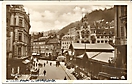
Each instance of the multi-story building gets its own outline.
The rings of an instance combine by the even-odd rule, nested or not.
[[[114,30],[114,28],[110,28],[112,29],[102,29],[104,30],[98,29],[96,31],[96,37],[97,35],[96,43],[111,43],[109,42],[114,43],[115,39]]]
[[[114,12],[115,18],[115,46],[114,44],[115,49],[114,58],[113,60],[114,66],[104,66],[102,67],[101,76],[101,80],[102,78],[107,79],[111,79],[111,75],[112,77],[113,75],[114,79],[122,79],[124,80],[125,79],[126,81],[127,77],[127,5],[115,5],[114,8],[115,14]],[[117,73],[112,73],[115,72]],[[103,75],[102,73],[103,71]]]
[[[101,20],[97,21],[90,25],[91,32],[91,36],[93,34],[95,34],[96,40],[95,44],[96,43],[114,43],[115,39],[114,30],[114,20],[113,20],[110,22],[105,22],[104,20]]]
[[[116,10],[115,15],[115,28],[116,26],[115,31],[115,40],[116,38],[115,44],[116,48],[115,49],[115,53],[117,64],[116,65],[117,67],[126,68],[127,62],[127,6],[125,5],[121,5],[117,6],[116,4],[115,8],[115,12]]]
[[[64,35],[61,40],[61,49],[68,50],[71,43],[73,43],[75,40],[75,35]]]
[[[69,30],[66,35],[63,36],[61,40],[61,49],[66,50],[68,50],[70,45],[70,44],[75,42],[76,34],[77,34],[76,31],[75,27],[70,29]]]
[[[41,55],[42,56],[50,56],[48,55],[52,54],[53,46],[51,45],[46,45],[44,40],[39,40],[37,41],[33,41],[33,46],[32,44],[33,49],[32,47],[32,53],[36,53]]]
[[[13,78],[15,74],[24,74],[29,72],[29,69],[28,71],[26,70],[30,68],[28,67],[27,69],[27,66],[23,64],[22,60],[20,60],[26,57],[31,56],[31,43],[30,45],[31,41],[31,35],[29,34],[30,26],[31,28],[30,23],[29,14],[26,13],[24,9],[23,5],[6,5],[6,32],[7,30],[6,35],[7,36],[6,43],[6,47],[7,51],[6,49],[7,61],[6,59],[7,63],[6,62],[7,66],[7,77],[5,78],[10,79],[12,79]]]
[[[35,54],[40,54],[42,58],[43,57],[47,57],[54,56],[53,58],[57,56],[58,56],[58,54],[60,51],[60,42],[58,38],[57,37],[51,38],[39,37],[38,39],[34,39],[32,36],[32,53]]]
[[[14,57],[20,57],[29,56],[30,54],[30,36],[29,32],[30,28],[30,23],[29,14],[26,14],[25,9],[24,11],[23,5],[11,5],[13,6],[7,5],[8,12],[7,13],[7,34],[8,40],[7,44],[8,46],[6,47],[9,47],[7,51],[8,55],[7,57],[11,58]],[[10,38],[10,43],[9,41]]]
[[[90,34],[91,36],[91,31],[90,26],[85,20],[83,23],[76,31],[77,35],[76,33],[76,42],[79,43],[93,43],[91,41]]]

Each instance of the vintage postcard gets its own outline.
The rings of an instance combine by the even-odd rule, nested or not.
[[[103,1],[97,2],[86,2],[81,1],[77,2],[72,1],[68,2],[59,2],[55,1],[47,2],[38,1],[34,2],[28,1],[26,2],[3,2],[2,7],[3,8],[2,13],[2,36],[3,34],[2,43],[2,62],[2,79],[3,83],[62,83],[105,83],[131,83],[130,77],[131,60],[130,56],[131,54],[130,50],[131,42],[128,40],[131,40],[130,16],[131,2],[107,2]]]

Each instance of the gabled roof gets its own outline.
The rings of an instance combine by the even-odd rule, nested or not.
[[[84,54],[80,55],[76,57],[82,59],[84,55]]]
[[[87,54],[88,58],[92,58],[96,56],[102,52],[86,52],[86,56]]]
[[[49,39],[47,43],[48,44],[50,44],[59,43],[59,39],[57,38],[52,38],[54,39]]]
[[[109,61],[110,57],[114,57],[114,53],[112,52],[86,52],[85,55],[89,58],[93,60],[98,60],[96,61],[104,62],[108,63],[108,59]]]
[[[110,44],[105,43],[103,44],[86,44],[86,49],[95,49],[102,50],[100,49],[110,50],[114,50],[114,46],[113,48]],[[73,43],[69,46],[72,47],[74,49],[85,49],[85,43]]]

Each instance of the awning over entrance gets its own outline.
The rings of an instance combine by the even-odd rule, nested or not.
[[[33,56],[39,56],[41,54],[37,53],[32,53]]]
[[[23,64],[27,64],[31,61],[27,59],[21,62],[25,63]]]
[[[37,53],[32,53],[32,55],[37,55]]]

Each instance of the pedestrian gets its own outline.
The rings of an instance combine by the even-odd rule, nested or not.
[[[46,74],[46,70],[43,71],[44,77]]]
[[[48,65],[48,60],[47,63]]]
[[[57,66],[57,61],[56,63],[56,68]]]
[[[18,80],[18,76],[16,74],[14,79],[17,80]]]
[[[67,80],[66,75],[64,79],[65,80]]]
[[[50,63],[50,67],[52,65],[51,61]]]
[[[45,68],[45,64],[44,62],[44,66]]]

